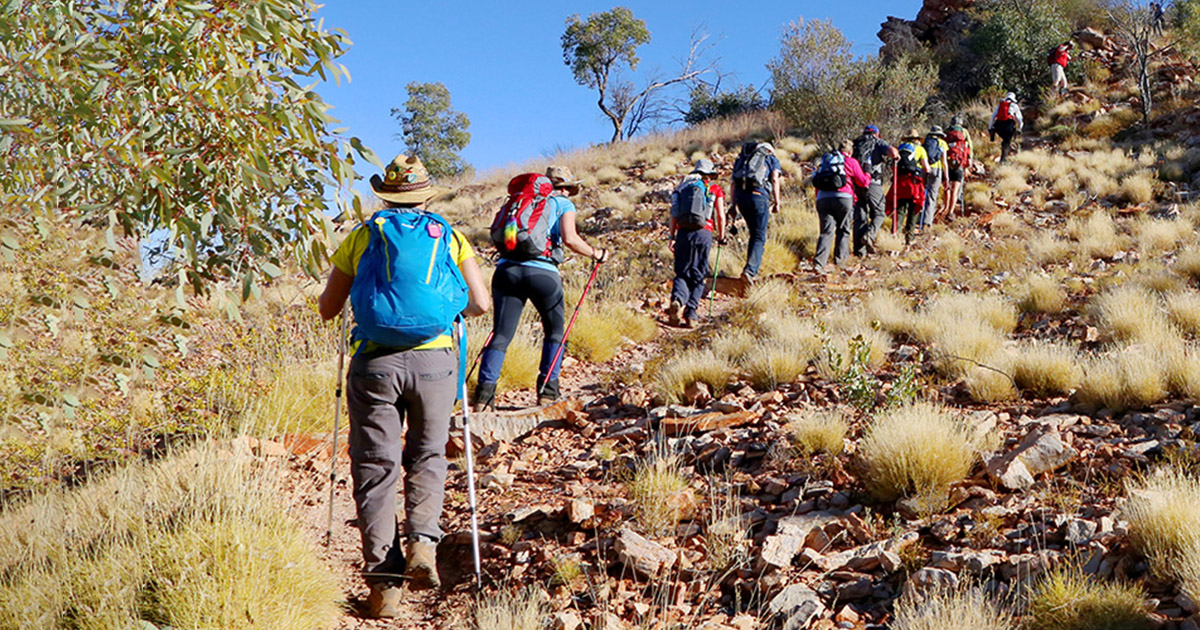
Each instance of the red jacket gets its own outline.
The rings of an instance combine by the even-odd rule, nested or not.
[[[1061,66],[1065,69],[1070,60],[1069,49],[1064,45],[1059,45],[1054,50],[1052,55],[1053,63]]]

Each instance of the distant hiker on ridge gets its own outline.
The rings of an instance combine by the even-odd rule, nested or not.
[[[823,273],[832,247],[835,266],[842,266],[848,257],[854,209],[855,189],[866,189],[872,180],[863,170],[858,161],[850,155],[854,142],[846,140],[835,150],[824,155],[814,173],[812,180],[816,192],[816,207],[820,223],[820,235],[817,242],[814,264],[816,273]]]
[[[859,187],[855,192],[855,202],[853,220],[853,250],[855,256],[862,257],[875,252],[875,240],[886,218],[883,176],[887,160],[899,157],[896,149],[888,144],[880,136],[880,131],[876,125],[867,125],[860,136],[853,141],[853,150],[851,154],[870,178],[869,186]]]
[[[1066,68],[1071,58],[1070,53],[1073,46],[1072,41],[1067,41],[1053,48],[1048,57],[1048,62],[1051,68],[1052,86],[1061,94],[1065,92],[1068,84],[1066,73]]]
[[[698,318],[698,308],[704,294],[709,273],[709,254],[714,238],[722,242],[725,237],[725,225],[724,190],[714,180],[718,173],[711,160],[702,158],[696,161],[693,171],[685,177],[672,193],[670,234],[673,241],[674,265],[674,277],[668,316],[672,326],[692,327]]]
[[[733,166],[731,194],[737,209],[746,221],[749,234],[747,259],[742,274],[742,280],[752,283],[759,271],[767,238],[768,223],[770,214],[779,212],[781,200],[781,188],[780,177],[782,167],[770,143],[750,141],[744,144]]]
[[[607,259],[609,252],[589,245],[578,233],[576,225],[576,207],[568,197],[578,194],[583,186],[566,166],[550,166],[544,176],[535,173],[516,176],[508,185],[509,198],[498,214],[492,228],[492,241],[502,253],[491,282],[495,303],[492,337],[482,352],[479,380],[471,398],[476,411],[493,406],[495,391],[507,349],[516,331],[525,303],[529,300],[537,310],[542,322],[544,334],[537,386],[539,404],[546,404],[558,399],[560,362],[554,363],[564,335],[564,292],[558,266],[564,259],[563,245],[575,252],[601,262]],[[518,233],[526,234],[527,238],[518,241]]]
[[[988,129],[990,138],[994,141],[997,134],[1001,137],[1001,153],[1000,162],[1004,164],[1010,153],[1012,140],[1023,129],[1023,116],[1015,94],[1009,91],[998,105],[989,122]]]
[[[448,462],[444,454],[459,383],[458,359],[450,332],[456,315],[478,316],[490,308],[490,297],[469,241],[441,217],[425,209],[428,201],[446,190],[435,187],[419,158],[399,155],[385,169],[385,177],[372,176],[370,186],[386,206],[349,234],[330,258],[334,267],[319,301],[319,313],[326,321],[338,316],[349,296],[357,324],[351,338],[352,359],[346,382],[350,424],[349,445],[353,490],[364,560],[363,575],[370,587],[367,616],[378,618],[397,617],[401,593],[398,586],[405,578],[413,591],[441,586],[436,566],[436,546],[442,535],[440,524]],[[397,525],[395,486],[404,467],[405,520],[402,535]],[[405,321],[392,327],[383,322]]]

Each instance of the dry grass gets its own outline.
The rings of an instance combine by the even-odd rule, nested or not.
[[[820,453],[839,454],[844,450],[844,439],[848,431],[848,426],[842,414],[835,411],[827,411],[793,416],[788,420],[786,431],[794,447],[803,455]]]
[[[1191,597],[1200,594],[1200,573],[1196,570],[1200,565],[1200,528],[1195,527],[1200,520],[1200,480],[1173,468],[1168,468],[1129,484],[1127,489],[1128,497],[1122,510],[1123,517],[1128,520],[1131,541],[1150,561],[1152,569],[1159,575],[1180,580]]]
[[[336,580],[313,551],[313,544],[279,502],[278,472],[256,468],[250,460],[209,445],[155,463],[134,465],[78,489],[52,491],[5,512],[0,530],[0,628],[137,628],[140,619],[181,628],[222,628],[315,629],[330,627],[339,614],[335,603],[341,596]]]
[[[997,167],[995,171],[996,182],[994,188],[996,194],[1010,202],[1015,202],[1021,194],[1029,190],[1028,175],[1028,169],[1018,164],[1004,164]]]
[[[1069,395],[1079,384],[1084,374],[1078,360],[1078,353],[1072,348],[1059,344],[1028,343],[1020,347],[1017,357],[1013,360],[1012,369],[1013,379],[1020,388],[1030,391],[1039,396]]]
[[[1186,335],[1193,337],[1200,335],[1200,292],[1188,291],[1172,293],[1165,296],[1164,303],[1170,322]]]
[[[1200,251],[1188,251],[1181,254],[1176,261],[1174,268],[1177,272],[1194,281],[1200,281]]]
[[[497,391],[503,391],[535,387],[538,374],[541,354],[541,346],[539,342],[535,341],[533,333],[526,327],[521,328],[508,346],[497,387]]]
[[[1016,625],[1011,615],[992,601],[978,587],[962,586],[955,589],[935,588],[922,592],[907,589],[902,597],[897,601],[894,620],[891,626],[895,630],[1011,630]]]
[[[988,358],[984,366],[971,364],[965,365],[960,369],[965,372],[964,383],[972,400],[986,404],[990,404],[1017,399],[1018,391],[1013,380],[1008,374],[1011,369],[1001,357]]]
[[[1146,289],[1131,285],[1121,285],[1103,292],[1092,301],[1092,310],[1102,331],[1114,339],[1121,341],[1131,341],[1152,339],[1161,336],[1168,328],[1168,323],[1157,300]]]
[[[475,604],[473,613],[474,627],[478,630],[540,630],[546,626],[548,621],[541,598],[536,588],[529,587],[523,590],[515,592],[501,589],[483,598]]]
[[[881,290],[873,292],[866,297],[861,310],[871,322],[877,322],[881,329],[896,335],[911,335],[914,316],[906,300],[901,296],[895,293]]]
[[[1093,213],[1084,220],[1073,218],[1068,221],[1066,228],[1067,233],[1078,243],[1078,251],[1081,256],[1087,258],[1109,258],[1121,248],[1121,242],[1116,230],[1116,226],[1110,215],[1102,210]]]
[[[760,340],[754,333],[744,328],[735,328],[721,332],[714,340],[710,347],[713,352],[733,364],[740,364],[745,361],[752,351],[760,345]]]
[[[781,384],[794,382],[806,368],[808,364],[808,359],[788,349],[772,345],[763,345],[752,350],[743,362],[750,384],[762,391],[773,390]]]
[[[242,416],[243,425],[238,431],[264,437],[275,437],[288,433],[321,433],[327,431],[333,414],[333,399],[336,383],[336,361],[329,361],[309,366],[302,364],[283,366],[278,369],[269,385],[263,390],[247,394],[248,412]]]
[[[1069,569],[1057,569],[1040,579],[1034,587],[1030,596],[1026,625],[1029,630],[1134,630],[1152,628],[1145,591],[1140,587],[1120,582],[1101,583],[1094,578]]]
[[[934,259],[938,262],[946,266],[955,265],[960,262],[965,249],[965,242],[956,232],[946,231],[938,236],[935,242],[935,248]]]
[[[1194,401],[1200,400],[1200,351],[1194,345],[1180,346],[1164,349],[1161,353],[1161,361],[1168,390],[1177,396]]]
[[[1047,275],[1040,273],[1035,273],[1022,279],[1019,285],[1017,298],[1017,305],[1021,312],[1028,313],[1057,313],[1063,310],[1065,303],[1065,295],[1058,282]]]
[[[1145,218],[1134,224],[1134,232],[1139,249],[1145,255],[1159,254],[1175,248],[1181,239],[1185,238],[1193,232],[1193,226],[1190,222],[1180,219],[1168,221],[1149,218]]]
[[[728,359],[707,348],[685,351],[666,361],[659,369],[654,377],[654,388],[670,402],[678,402],[688,386],[694,382],[704,382],[717,397],[724,391],[734,373],[734,367]]]
[[[977,459],[977,445],[970,429],[943,407],[925,403],[917,403],[884,412],[869,425],[859,447],[868,489],[880,499],[891,500],[900,496],[943,491],[950,484],[965,478]]]
[[[673,533],[677,524],[684,518],[689,517],[695,506],[694,494],[683,475],[681,462],[677,456],[666,451],[665,447],[660,445],[656,451],[640,462],[627,486],[630,498],[634,504],[635,517],[644,532],[651,536],[664,536]]]
[[[1149,357],[1144,350],[1127,348],[1114,355],[1092,357],[1083,361],[1084,377],[1075,393],[1081,402],[1090,406],[1120,410],[1141,408],[1160,401],[1167,395],[1167,382],[1162,363],[1158,357]]]
[[[710,570],[719,573],[742,564],[749,558],[748,523],[743,517],[740,496],[736,485],[727,479],[722,480],[709,476],[708,517],[704,533],[705,553],[705,563]]]
[[[1017,316],[1016,311],[1011,302],[1003,296],[995,293],[974,294],[958,293],[946,293],[936,297],[926,310],[929,317],[937,323],[939,328],[952,328],[955,322],[970,320],[978,320],[1000,333],[1009,333],[1015,328]]]
[[[623,305],[606,302],[601,302],[590,307],[586,305],[581,310],[569,340],[569,347],[572,355],[584,360],[596,363],[606,362],[616,356],[626,342],[643,343],[654,337],[658,328],[652,319]]]

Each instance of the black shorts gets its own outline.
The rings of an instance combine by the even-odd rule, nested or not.
[[[952,182],[964,182],[965,176],[964,169],[957,167],[951,166],[948,170],[948,180]]]

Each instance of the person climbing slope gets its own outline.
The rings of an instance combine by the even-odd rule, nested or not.
[[[1071,41],[1067,41],[1053,48],[1048,55],[1048,60],[1051,70],[1052,87],[1061,94],[1066,91],[1068,83],[1066,73],[1066,68],[1071,59],[1070,54],[1073,45]]]
[[[911,244],[915,225],[924,203],[925,183],[930,166],[926,152],[921,143],[922,138],[917,128],[912,128],[902,139],[897,148],[899,155],[896,168],[897,178],[893,185],[892,197],[896,205],[894,209],[893,220],[899,223],[902,212],[904,216],[904,234],[906,244]]]
[[[963,125],[963,118],[959,115],[954,115],[946,135],[947,143],[949,147],[946,154],[948,187],[947,204],[944,212],[948,214],[953,212],[957,205],[964,186],[966,175],[970,170],[973,152],[969,131]]]
[[[492,287],[495,303],[492,338],[482,352],[479,380],[472,396],[472,404],[477,411],[493,406],[496,387],[508,346],[515,334],[525,303],[532,302],[542,321],[544,335],[537,382],[538,404],[546,404],[558,398],[561,361],[554,363],[564,332],[564,293],[558,267],[564,259],[562,246],[601,263],[608,258],[609,250],[592,247],[579,235],[576,225],[576,207],[568,197],[578,195],[582,186],[566,166],[550,166],[543,177],[533,174],[518,176],[509,184],[510,204],[514,199],[514,186],[522,184],[539,188],[529,203],[541,209],[527,228],[531,242],[536,242],[536,252],[504,251],[505,224],[496,225],[507,216],[503,208],[492,227],[492,241],[500,243],[501,257],[492,279]]]
[[[724,190],[714,181],[717,171],[712,161],[704,158],[697,160],[693,171],[673,190],[669,231],[673,241],[674,275],[668,318],[672,326],[692,327],[698,319],[698,308],[707,286],[709,254],[714,237],[721,242],[725,237],[725,225]]]
[[[897,150],[881,138],[879,128],[874,125],[867,125],[860,136],[853,141],[852,155],[871,179],[869,185],[855,189],[855,202],[853,218],[853,254],[862,257],[875,251],[875,240],[886,217],[884,187],[884,175],[887,161],[898,157]]]
[[[1000,162],[1004,163],[1010,154],[1012,141],[1015,136],[1020,133],[1023,127],[1023,116],[1015,94],[1009,91],[1004,98],[998,105],[989,122],[988,127],[990,138],[994,141],[997,134],[1001,137],[1001,153]]]
[[[761,265],[767,237],[769,215],[779,212],[781,200],[781,185],[780,178],[782,167],[770,143],[751,141],[744,144],[733,168],[731,194],[737,209],[745,219],[749,235],[747,258],[742,274],[743,281],[753,282]]]
[[[919,232],[932,224],[939,209],[938,205],[942,188],[946,181],[948,173],[948,168],[946,156],[949,146],[945,139],[945,135],[941,127],[935,124],[926,136],[922,145],[926,153],[930,168],[926,176],[925,189],[925,198],[917,228]]]
[[[367,616],[381,618],[398,616],[399,585],[405,578],[413,590],[439,587],[436,553],[448,463],[444,454],[459,380],[458,361],[450,331],[455,315],[476,316],[487,312],[491,300],[471,246],[465,237],[425,205],[444,190],[433,186],[425,167],[417,157],[400,155],[386,167],[384,179],[375,174],[369,183],[386,207],[352,231],[331,256],[333,268],[318,302],[320,316],[327,321],[340,314],[349,296],[357,324],[351,340],[352,358],[346,381],[350,425],[349,448],[357,524],[362,539],[363,575],[370,586]],[[397,525],[395,485],[404,469],[405,520],[402,531]],[[387,322],[422,322],[431,322],[419,328],[398,330]],[[393,310],[381,313],[379,304],[388,304]]]
[[[871,177],[865,173],[857,160],[851,156],[854,142],[846,140],[834,151],[823,156],[813,175],[812,182],[816,191],[816,208],[820,223],[820,235],[817,242],[813,269],[818,273],[823,273],[833,247],[833,262],[840,267],[848,258],[854,209],[855,189],[865,189],[871,184]]]

